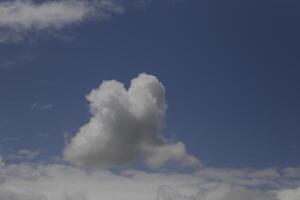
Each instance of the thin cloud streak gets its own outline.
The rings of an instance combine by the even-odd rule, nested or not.
[[[25,160],[29,161],[32,160],[37,157],[40,153],[40,151],[36,150],[22,149],[20,150],[19,150],[14,154],[9,155],[8,158],[10,160],[22,161]]]
[[[39,103],[35,103],[31,105],[30,108],[37,110],[45,111],[49,110],[48,111],[53,109],[54,107],[55,106],[51,104],[47,104],[43,105]]]

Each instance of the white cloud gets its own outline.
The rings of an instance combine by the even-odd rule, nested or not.
[[[36,165],[28,163],[20,163],[18,164],[7,164],[0,168],[0,199],[7,200],[97,200],[112,200],[116,199],[125,200],[299,200],[299,196],[300,186],[299,179],[285,177],[281,170],[275,171],[281,176],[270,178],[268,175],[267,178],[253,176],[248,169],[215,169],[205,167],[197,172],[188,174],[181,174],[175,173],[171,174],[155,173],[131,170],[124,171],[120,174],[115,174],[107,170],[86,170],[67,165],[57,164],[44,164]],[[256,174],[264,174],[259,170],[250,170]],[[266,181],[261,182],[262,178]],[[217,173],[210,173],[213,171]],[[223,176],[225,173],[227,177]]]
[[[201,164],[198,160],[186,152],[185,146],[182,142],[172,143],[167,140],[160,132],[164,122],[165,113],[167,106],[165,98],[165,88],[155,76],[144,74],[140,74],[137,78],[133,79],[128,90],[126,90],[123,84],[114,80],[110,81],[104,81],[99,88],[95,89],[87,96],[87,100],[90,102],[90,106],[92,117],[87,124],[83,125],[76,135],[66,147],[64,153],[65,159],[77,165],[86,166],[96,166],[103,167],[126,164],[136,161],[141,161],[150,167],[159,167],[170,162],[177,163],[188,166],[195,166]]]
[[[5,0],[5,1],[0,2],[0,42],[13,42],[20,41],[27,33],[48,30],[57,30],[69,25],[75,24],[94,17],[100,20],[107,18],[112,14],[123,13],[123,7],[115,2],[115,0],[62,0],[52,1],[48,0],[37,3],[36,1],[30,0],[15,0],[9,1]]]

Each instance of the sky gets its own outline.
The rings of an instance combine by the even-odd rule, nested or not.
[[[298,200],[300,196],[300,97],[299,60],[300,30],[298,26],[300,3],[294,0],[256,0],[248,1],[226,0],[36,0],[0,0],[0,200],[97,200],[133,199],[173,200]]]

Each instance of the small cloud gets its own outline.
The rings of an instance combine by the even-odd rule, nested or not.
[[[9,142],[14,141],[18,141],[21,139],[17,137],[5,137],[0,140],[3,142]]]
[[[46,133],[40,133],[42,134],[37,134],[37,137],[46,138],[48,138],[50,135]]]
[[[38,107],[38,103],[35,103],[31,105],[31,108],[37,108]]]
[[[53,107],[53,105],[49,104],[45,105],[44,105],[39,108],[42,110],[51,110]]]
[[[11,160],[32,160],[40,154],[40,151],[36,150],[34,150],[22,149],[18,151],[14,154],[8,156],[8,159]]]
[[[30,106],[32,109],[41,110],[51,110],[55,107],[51,104],[48,104],[42,105],[38,103],[35,103]]]
[[[11,60],[6,60],[8,61],[4,61],[4,62],[0,64],[0,68],[9,68],[15,65],[17,63],[15,61]]]
[[[9,59],[7,59],[0,61],[0,69],[4,69],[14,67],[21,64],[28,62],[30,62],[32,60],[32,56],[28,54],[23,54],[19,55]],[[0,37],[1,39],[1,35],[0,33]]]

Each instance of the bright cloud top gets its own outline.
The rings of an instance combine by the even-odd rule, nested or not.
[[[44,1],[40,3],[37,3],[31,0],[15,0],[11,1],[4,1],[0,3],[0,28],[3,29],[0,36],[0,40],[3,41],[10,39],[8,35],[13,34],[13,37],[21,39],[23,34],[32,31],[37,31],[53,29],[60,29],[68,25],[81,22],[88,18],[97,16],[98,19],[103,19],[115,13],[121,13],[123,8],[112,0],[70,0],[48,1]]]
[[[92,116],[88,123],[81,127],[79,131],[76,135],[66,147],[64,153],[65,159],[77,165],[86,166],[107,167],[126,164],[137,161],[141,161],[148,166],[156,168],[164,165],[168,163],[177,163],[184,166],[197,166],[201,163],[195,158],[187,153],[185,145],[181,142],[174,143],[167,140],[160,132],[164,121],[165,113],[167,106],[165,98],[165,88],[154,75],[140,74],[137,78],[133,79],[128,90],[126,90],[123,84],[115,80],[109,81],[104,81],[99,88],[95,89],[87,96],[90,106]]]

